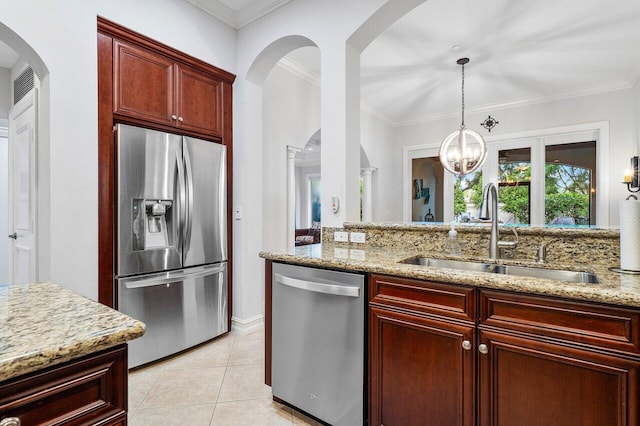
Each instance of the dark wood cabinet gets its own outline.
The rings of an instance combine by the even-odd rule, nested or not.
[[[175,93],[175,62],[167,57],[155,53],[149,50],[115,40],[113,48],[113,63],[114,101],[113,112],[119,114],[167,125],[175,125],[176,121],[171,116],[176,116]]]
[[[479,399],[478,424],[482,426],[496,425],[507,426],[524,424],[558,426],[627,426],[640,424],[640,361],[638,343],[640,328],[638,310],[491,290],[480,290],[479,344],[484,346],[478,356],[479,367],[478,390]]]
[[[0,383],[0,419],[15,417],[19,419],[22,425],[38,425],[42,424],[55,425],[96,425],[111,426],[127,424],[127,350],[126,343],[119,346],[9,380]]]
[[[453,425],[470,426],[474,424],[475,400],[475,324],[468,320],[469,311],[473,314],[474,290],[466,287],[373,275],[369,282],[370,307],[369,312],[369,425]]]
[[[177,127],[183,129],[210,135],[222,136],[222,92],[223,88],[222,81],[186,65],[178,65],[176,69],[176,95]]]
[[[99,271],[99,301],[111,307],[115,307],[114,274],[116,215],[114,210],[116,203],[115,195],[116,157],[114,126],[122,123],[204,139],[225,145],[227,149],[227,246],[228,300],[229,312],[228,325],[230,330],[231,321],[233,261],[232,256],[233,163],[232,88],[235,75],[98,16],[98,151],[99,161],[98,176],[99,184],[98,201],[99,223],[98,227]]]
[[[187,130],[211,137],[222,137],[222,99],[223,81],[212,75],[152,51],[119,41],[114,39],[114,113],[121,115]]]
[[[372,307],[370,311],[370,425],[377,425],[469,425],[474,425],[474,338],[475,328],[471,325],[462,325],[447,321],[430,319],[421,316]],[[463,349],[463,341],[467,349]]]
[[[506,426],[536,425],[555,426],[628,426],[640,424],[638,416],[640,360],[617,356],[608,353],[559,345],[499,332],[480,330],[479,342],[487,347],[487,354],[479,354],[479,426],[497,425]]]
[[[393,277],[372,275],[369,282],[369,420],[371,425],[460,425],[505,426],[539,425],[552,426],[628,426],[640,424],[640,314],[638,310],[562,299]]]

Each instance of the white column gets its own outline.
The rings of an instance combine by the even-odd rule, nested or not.
[[[361,174],[363,179],[362,200],[362,221],[366,223],[367,222],[372,222],[373,205],[372,196],[372,173],[377,169],[374,167],[361,168]]]
[[[295,246],[295,218],[296,196],[295,189],[296,191],[295,182],[295,162],[296,154],[300,152],[300,148],[289,146],[287,146],[287,191],[286,204],[287,202],[286,210],[287,232],[287,249],[292,250]]]
[[[322,196],[322,227],[341,227],[345,221],[359,221],[360,126],[360,61],[360,53],[339,39],[321,46],[322,55],[321,72],[321,117],[322,139],[321,166]],[[338,197],[339,207],[337,213],[332,211],[332,197]]]

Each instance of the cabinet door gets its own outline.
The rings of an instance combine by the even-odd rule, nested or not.
[[[208,75],[193,68],[182,65],[177,65],[177,79],[178,127],[204,134],[211,136],[222,136],[222,82]]]
[[[127,395],[127,347],[125,343],[113,348],[40,371],[35,372],[0,383],[0,419],[7,417],[17,417],[23,425],[126,425]]]
[[[480,334],[480,343],[486,345],[488,352],[479,355],[479,425],[484,426],[494,425],[499,426],[545,425],[550,426],[605,426],[609,425],[630,426],[639,424],[638,407],[640,396],[638,386],[640,361],[574,348],[551,344],[483,330]]]
[[[463,349],[463,341],[469,341],[471,350],[474,346],[474,327],[470,325],[461,325],[450,322],[409,315],[374,307],[370,307],[370,358],[369,362],[370,376],[370,424],[390,426],[431,425],[474,425],[474,351]]]
[[[115,41],[114,46],[114,113],[167,125],[174,126],[176,121],[172,117],[176,111],[174,95],[174,62],[170,59],[151,51]]]

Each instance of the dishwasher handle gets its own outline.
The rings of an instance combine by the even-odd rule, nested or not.
[[[308,291],[333,295],[351,297],[360,297],[360,288],[358,287],[335,284],[328,282],[317,282],[297,279],[279,274],[274,274],[275,281],[283,285]]]

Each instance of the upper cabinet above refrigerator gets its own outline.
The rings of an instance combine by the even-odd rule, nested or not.
[[[113,62],[114,100],[114,113],[198,133],[208,137],[223,135],[223,81],[220,77],[191,66],[174,61],[163,55],[120,41],[115,41]]]

